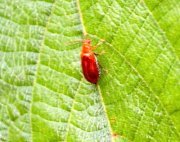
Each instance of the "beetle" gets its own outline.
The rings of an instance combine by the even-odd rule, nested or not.
[[[96,46],[94,48],[91,44],[91,40],[89,39],[84,39],[82,44],[81,59],[81,63],[83,74],[87,81],[91,82],[89,83],[97,84],[98,80],[100,76],[100,70],[99,65],[97,60],[96,55],[93,51]]]

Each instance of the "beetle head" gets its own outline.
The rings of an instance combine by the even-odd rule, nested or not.
[[[89,39],[85,39],[83,42],[82,48],[82,52],[85,53],[87,53],[91,51],[91,40]]]
[[[91,40],[89,39],[85,39],[83,42],[84,44],[89,45],[91,42]]]

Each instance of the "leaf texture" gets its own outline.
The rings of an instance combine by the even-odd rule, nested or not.
[[[152,13],[154,17],[158,23],[159,25],[165,33],[176,53],[179,58],[180,54],[180,49],[179,51],[180,43],[180,24],[179,20],[180,14],[180,1],[178,0],[161,0],[163,1],[157,0],[145,0],[146,3],[148,7]]]
[[[52,141],[83,142],[100,141],[104,142],[117,141],[171,141],[175,142],[180,140],[179,133],[180,127],[179,102],[180,98],[179,93],[179,64],[178,51],[177,47],[179,38],[179,33],[175,31],[178,26],[177,16],[171,18],[171,10],[165,2],[158,2],[159,6],[166,7],[167,11],[163,13],[161,10],[152,10],[156,2],[132,0],[117,0],[113,1],[109,0],[94,0],[90,1],[80,0],[46,0],[42,1],[30,0],[2,0],[0,3],[0,70],[0,141],[12,141],[23,142],[28,141],[39,142]],[[102,45],[98,47],[97,52],[105,51],[106,53],[98,57],[99,64],[102,66],[102,72],[100,80],[97,86],[89,83],[85,80],[82,74],[80,62],[80,58],[81,44],[70,44],[83,38],[86,33],[86,38],[90,38],[94,45],[102,39],[106,40]],[[168,24],[174,24],[170,29],[176,33],[174,39],[168,27],[163,25],[165,18],[158,20],[157,15],[167,14],[171,20]],[[179,2],[174,0],[172,6]],[[174,9],[179,11],[179,5]]]

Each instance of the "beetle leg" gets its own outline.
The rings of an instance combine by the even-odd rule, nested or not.
[[[103,66],[99,64],[100,69],[101,68],[102,72],[105,72],[103,73],[108,74],[108,69],[106,69],[103,67],[102,67]]]
[[[106,40],[102,39],[94,46],[93,45],[91,49],[94,50],[99,46],[102,44],[104,44],[102,43]]]
[[[106,73],[104,74],[108,74],[108,69],[103,68],[102,71]]]
[[[104,39],[100,39],[100,41],[94,46],[97,47],[99,46],[104,42],[106,41]]]
[[[103,50],[99,53],[94,53],[96,56],[105,54],[106,53],[105,50]]]

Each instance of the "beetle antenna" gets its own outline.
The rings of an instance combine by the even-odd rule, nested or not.
[[[83,39],[80,39],[76,40],[70,41],[67,43],[65,43],[65,46],[74,45],[72,44],[82,43],[83,41]]]

